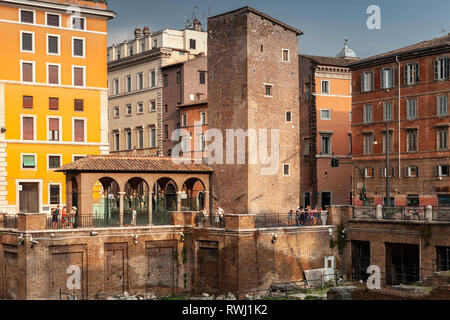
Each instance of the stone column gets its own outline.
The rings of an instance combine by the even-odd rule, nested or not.
[[[425,207],[425,217],[427,221],[431,222],[433,219],[433,208],[429,205]]]
[[[376,218],[377,220],[381,220],[383,219],[383,215],[382,206],[380,205],[379,204],[376,208]]]
[[[153,200],[153,192],[151,191],[149,191],[148,196],[148,225],[152,226],[152,218],[153,210],[152,206]]]
[[[205,194],[205,198],[204,202],[205,201],[204,205],[206,210],[207,210],[207,211],[210,216],[211,211],[210,200],[210,191],[206,191],[204,192]]]
[[[177,191],[176,196],[177,194],[177,212],[181,212],[182,211],[181,202],[181,196],[182,192],[181,191]]]
[[[124,195],[127,193],[123,192],[118,192],[119,196],[119,214],[120,220],[119,225],[122,226],[123,226],[124,208]]]

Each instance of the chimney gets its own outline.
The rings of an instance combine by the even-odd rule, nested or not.
[[[137,39],[142,37],[142,30],[140,28],[136,28],[134,32],[135,38]]]
[[[198,31],[202,31],[202,28],[201,23],[196,17],[193,21],[193,25],[192,30]]]
[[[150,28],[147,26],[146,25],[143,29],[143,35],[146,36],[150,35]]]

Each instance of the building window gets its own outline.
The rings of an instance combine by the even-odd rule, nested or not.
[[[272,92],[273,86],[271,85],[265,85],[265,96],[270,97],[272,97]]]
[[[200,117],[201,123],[202,125],[206,125],[206,112],[200,112]]]
[[[366,178],[373,178],[374,176],[374,168],[364,168],[364,173]]]
[[[49,118],[48,121],[48,140],[51,141],[60,141],[60,119],[58,118]]]
[[[331,120],[331,110],[327,109],[322,109],[321,108],[320,113],[321,120]]]
[[[47,40],[47,54],[54,55],[59,55],[59,51],[60,46],[59,41],[59,36],[53,35],[48,35]]]
[[[309,100],[310,98],[310,83],[306,83],[305,86],[305,94],[306,100]]]
[[[321,89],[322,94],[328,94],[330,93],[329,86],[329,82],[328,80],[324,80],[322,81],[321,82]]]
[[[371,134],[365,134],[363,138],[363,151],[364,155],[372,155],[373,151],[373,135]]]
[[[448,96],[446,95],[442,95],[444,96],[438,96],[437,99],[437,115],[440,116],[447,116],[448,114]]]
[[[84,100],[80,99],[74,99],[74,111],[81,112],[85,111],[84,110]]]
[[[435,171],[435,176],[442,177],[450,176],[449,175],[450,171],[450,166],[448,165],[441,165],[434,167]]]
[[[34,82],[34,63],[28,62],[22,62],[22,81],[27,82]]]
[[[384,121],[391,121],[392,119],[392,103],[384,103],[383,106],[383,117]]]
[[[310,140],[309,138],[305,138],[304,141],[304,155],[309,155],[310,153]]]
[[[120,114],[120,110],[119,106],[115,106],[113,110],[113,117],[115,118],[119,118]]]
[[[168,76],[169,75],[165,74],[163,76],[163,81],[164,87],[168,86]]]
[[[187,125],[187,114],[182,114],[182,121],[181,125],[182,127],[186,127]]]
[[[121,59],[121,55],[120,48],[119,48],[116,54],[117,58],[117,59]]]
[[[164,139],[167,140],[169,139],[169,130],[168,125],[164,125]]]
[[[133,49],[133,45],[131,44],[128,49],[129,49],[129,56],[132,56],[134,53]]]
[[[127,104],[129,105],[126,105],[126,116],[131,116],[132,114],[132,108],[131,104]]]
[[[142,40],[141,45],[141,53],[144,52],[145,52],[145,42],[146,41]]]
[[[405,176],[408,177],[418,177],[419,175],[419,167],[415,166],[409,166],[404,169],[406,169]]]
[[[200,71],[199,74],[199,80],[200,84],[206,84],[206,72],[204,71]]]
[[[149,103],[149,111],[152,112],[156,111],[156,102],[155,100],[151,100]]]
[[[132,148],[132,135],[131,131],[127,131],[126,133],[127,143],[127,150],[131,150]]]
[[[144,148],[144,144],[143,139],[144,141],[143,132],[143,128],[139,128],[138,131],[138,147],[139,149],[143,149]]]
[[[72,17],[72,28],[74,29],[81,30],[85,30],[85,18],[77,17]]]
[[[34,22],[34,11],[29,11],[20,9],[20,21],[23,23],[29,23],[33,24]]]
[[[49,63],[48,68],[48,79],[47,79],[49,84],[59,84],[60,73],[60,69],[59,65],[50,65]]]
[[[352,153],[352,134],[350,133],[348,133],[349,147],[349,155],[353,154]]]
[[[23,154],[22,157],[22,169],[36,169],[36,155]]]
[[[143,74],[142,72],[138,74],[137,78],[138,86],[138,90],[142,90],[143,88]]]
[[[82,38],[73,38],[73,56],[76,57],[84,57],[85,55],[85,40]]]
[[[48,158],[48,169],[58,169],[61,165],[61,156],[57,155],[49,155]]]
[[[395,177],[395,167],[390,167],[389,170],[389,177]],[[386,169],[388,168],[384,167],[383,168],[383,177],[386,178],[387,176],[387,171]]]
[[[407,103],[407,119],[416,119],[417,117],[418,110],[417,109],[417,100],[408,100]]]
[[[58,27],[60,26],[60,15],[47,13],[46,16],[46,22],[47,26],[51,26]]]
[[[407,151],[410,152],[414,152],[418,151],[418,145],[417,141],[418,131],[416,130],[408,130],[407,133]]]
[[[393,151],[393,132],[389,131],[389,152],[392,153]],[[385,154],[387,150],[386,149],[387,145],[386,138],[387,138],[386,131],[383,135],[383,153]]]
[[[86,156],[82,155],[74,155],[73,158],[73,162],[75,162],[82,159],[86,158]]]
[[[119,94],[119,79],[114,79],[114,95],[115,95]]]
[[[190,39],[190,49],[194,49],[195,51],[196,47],[196,40],[194,39]]]
[[[132,88],[131,77],[131,75],[129,75],[126,77],[127,91],[127,92],[131,92]]]
[[[34,120],[34,117],[22,117],[22,140],[35,140]]]
[[[434,79],[437,80],[442,80],[449,79],[450,77],[450,57],[445,57],[447,58],[442,58],[435,60],[434,65]]]
[[[283,167],[283,176],[290,176],[290,165],[288,164],[284,164]]]
[[[115,144],[115,150],[118,151],[120,150],[120,132],[119,134],[118,132],[114,134]]]
[[[372,121],[372,105],[364,105],[363,114],[364,123],[371,123]]]
[[[407,207],[419,207],[420,202],[419,195],[407,195]],[[417,168],[418,170],[418,167]]]
[[[152,47],[153,49],[158,47],[158,43],[157,39],[154,39],[153,42],[153,46]]]
[[[85,142],[85,121],[82,119],[74,119],[74,141],[77,142]]]
[[[143,114],[143,103],[141,102],[140,101],[137,105],[137,114]]]
[[[49,110],[58,110],[59,108],[59,98],[51,97],[49,97]]]
[[[156,71],[154,70],[153,69],[150,73],[150,78],[151,86],[152,88],[156,86]]]
[[[408,85],[411,85],[416,83],[419,82],[419,67],[418,63],[415,63],[411,64],[406,64],[404,67],[404,83]]]
[[[286,111],[285,114],[285,122],[288,123],[292,123],[292,111]]]
[[[176,82],[177,84],[181,84],[181,73],[179,70],[176,74]]]
[[[444,127],[446,128],[438,128],[437,131],[438,139],[437,143],[438,147],[438,150],[447,150],[448,148],[448,131],[449,131],[448,127]]]
[[[394,77],[395,73],[393,68],[391,67],[389,68],[385,68],[381,69],[381,87],[382,89],[386,89],[394,87],[395,83]]]
[[[25,32],[21,31],[21,51],[25,52],[29,52],[33,53],[34,51],[34,33],[29,32]]]
[[[368,92],[373,90],[374,77],[374,73],[371,71],[369,72],[363,72],[361,76],[361,91],[364,92]]]
[[[285,62],[289,62],[290,58],[289,50],[287,49],[283,49],[282,52],[282,61]]]
[[[84,86],[84,68],[82,67],[73,67],[73,82],[74,86]]]
[[[151,148],[156,148],[156,130],[153,126],[151,129]]]
[[[32,109],[33,107],[33,96],[23,96],[23,108],[26,109]]]
[[[321,154],[324,155],[330,155],[332,154],[331,143],[331,136],[328,134],[321,134]]]
[[[55,184],[51,184],[49,185],[50,201],[50,205],[59,205],[60,203],[60,185]]]

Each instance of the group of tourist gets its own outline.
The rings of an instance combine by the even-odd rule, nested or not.
[[[221,228],[219,227],[223,226],[224,220],[224,210],[219,206],[217,206],[214,213],[212,217],[213,219],[213,225],[218,228]],[[202,212],[200,212],[199,218],[199,222],[203,223],[207,221],[208,221],[208,212],[205,207]]]
[[[320,211],[317,206],[313,209],[309,206],[307,206],[307,208],[298,207],[298,208],[295,213],[295,217],[294,217],[294,212],[295,211],[291,210],[290,211],[287,218],[289,226],[294,225],[300,226],[313,225],[317,225]],[[293,220],[295,218],[295,222]]]
[[[61,210],[59,205],[57,205],[56,208],[52,209],[51,213],[52,221],[52,228],[54,229],[58,229],[58,223],[61,222],[61,228],[74,228],[75,223],[75,219],[77,211],[77,207],[72,207],[71,211],[68,213],[65,206],[64,206]]]

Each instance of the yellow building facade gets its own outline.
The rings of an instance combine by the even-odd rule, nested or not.
[[[3,48],[0,52],[0,212],[17,213],[49,212],[56,205],[65,203],[65,178],[63,174],[54,172],[56,168],[85,156],[93,154],[105,154],[109,153],[107,108],[108,104],[107,87],[107,21],[115,16],[114,12],[108,11],[103,1],[36,1],[0,0],[0,31]]]

